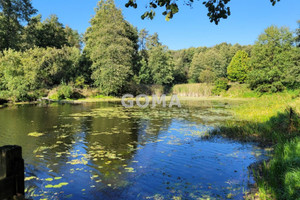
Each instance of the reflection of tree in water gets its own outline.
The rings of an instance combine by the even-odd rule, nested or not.
[[[133,156],[137,146],[137,126],[135,121],[127,118],[121,117],[125,113],[121,114],[119,110],[118,112],[121,119],[116,116],[110,117],[93,117],[89,128],[89,132],[86,136],[87,148],[87,152],[91,157],[91,161],[93,165],[97,170],[100,174],[94,174],[97,180],[97,175],[99,175],[102,184],[113,187],[119,187],[127,184],[126,181],[125,172],[131,170],[128,166],[129,161],[135,156]]]

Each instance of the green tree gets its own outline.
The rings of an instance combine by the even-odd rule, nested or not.
[[[74,81],[73,78],[78,70],[80,58],[80,50],[75,47],[63,47],[62,49],[50,48],[35,48],[27,50],[23,52],[10,49],[3,51],[3,54],[0,58],[0,79],[1,93],[5,93],[7,97],[11,98],[13,100],[30,100],[30,93],[43,88],[49,89],[63,82],[67,82]]]
[[[293,49],[291,53],[292,55],[291,54],[292,65],[286,71],[285,76],[284,74],[283,84],[287,87],[291,89],[296,89],[300,88],[300,48],[298,47]]]
[[[225,61],[222,56],[217,49],[213,48],[211,48],[207,50],[199,53],[200,54],[195,54],[191,64],[191,67],[189,73],[190,82],[205,82],[209,80],[209,82],[214,82],[213,78],[216,77],[222,77],[222,73],[220,69],[222,69]],[[201,74],[205,69],[205,74],[201,75]],[[207,78],[209,74],[210,78]]]
[[[192,58],[191,66],[189,72],[189,82],[194,83],[198,82],[198,79],[200,75],[201,71],[205,70],[205,66],[203,65],[204,61],[205,52],[201,52],[199,53],[194,55],[193,60]]]
[[[159,42],[159,38],[157,33],[152,34],[154,35],[149,35],[146,30],[141,30],[140,35],[140,45],[142,40],[144,42],[140,49],[141,60],[140,64],[141,66],[138,79],[140,83],[145,84],[152,84],[167,85],[172,83],[173,79],[174,66],[172,57],[171,53],[166,46],[164,46]]]
[[[209,68],[206,69],[202,71],[201,72],[199,78],[198,77],[199,82],[204,83],[213,83],[215,81],[216,77],[214,72]]]
[[[209,17],[210,21],[211,22],[215,22],[215,25],[219,23],[220,19],[226,19],[231,14],[230,9],[230,8],[227,4],[231,1],[229,0],[218,0],[220,1],[212,0],[207,0],[202,2],[202,4],[206,7],[208,11],[207,16]],[[150,0],[149,5],[150,6],[148,6],[150,10],[145,12],[141,17],[142,19],[147,18],[153,19],[155,15],[155,11],[154,10],[159,7],[164,8],[164,10],[162,13],[166,18],[167,21],[172,18],[173,18],[174,14],[179,13],[178,0],[174,1],[168,0]],[[128,0],[128,1],[125,5],[126,7],[130,7],[137,8],[138,4],[137,5],[136,0]],[[190,6],[194,3],[194,0],[188,0],[183,4]],[[270,0],[273,6],[278,2],[281,0]]]
[[[106,0],[108,1],[101,0],[96,9],[96,14],[91,21],[91,27],[89,27],[85,35],[86,45],[85,49],[92,62],[92,78],[96,86],[100,87],[103,93],[107,95],[112,94],[120,94],[132,76],[133,75],[136,63],[137,51],[137,32],[135,28],[126,21],[124,19],[121,10],[117,9],[113,0]]]
[[[148,65],[151,71],[151,75],[155,84],[163,85],[167,85],[171,83],[173,80],[173,61],[171,55],[166,46],[160,45],[161,46],[156,46],[152,47],[149,51],[149,58]]]
[[[14,49],[20,49],[19,45],[21,40],[22,23],[27,22],[30,20],[30,16],[31,16],[36,13],[36,10],[32,7],[31,0],[0,0],[0,51],[11,48]]]
[[[65,45],[70,46],[74,46],[80,49],[81,45],[80,35],[74,30],[69,27],[64,27],[63,23],[60,23],[56,15],[52,15],[48,18],[41,22],[42,16],[38,15],[31,18],[28,24],[24,29],[25,49],[31,48],[33,46],[41,47],[43,48],[50,47],[61,48]]]
[[[142,58],[141,62],[140,63],[141,66],[138,79],[139,79],[139,83],[144,84],[153,84],[153,79],[151,69],[149,67],[148,63],[148,59]]]
[[[77,32],[79,31],[73,29],[68,26],[66,26],[65,29],[66,37],[67,41],[67,45],[71,47],[75,47],[79,49],[81,49],[82,43],[81,35]]]
[[[287,28],[283,27],[279,28],[275,26],[270,26],[272,27],[266,28],[264,33],[260,35],[253,48],[251,59],[251,71],[248,76],[248,81],[252,89],[255,89],[260,92],[277,92],[282,90],[285,88],[284,81],[287,70],[295,66],[293,59],[293,44],[294,40],[292,32]]]
[[[296,39],[297,47],[300,47],[300,20],[298,20],[298,23],[297,21],[299,27],[298,28],[297,30],[296,28]]]
[[[173,83],[176,84],[183,83],[187,83],[188,79],[188,74],[193,57],[195,50],[195,48],[188,48],[190,49],[185,49],[176,51],[172,51],[172,55],[174,62],[174,79]]]
[[[148,50],[152,50],[150,49],[163,45],[159,42],[159,38],[157,33],[152,34],[154,35],[148,35],[150,36],[146,37],[146,47]]]
[[[247,75],[249,71],[249,59],[248,54],[244,51],[238,51],[232,59],[227,69],[228,78],[232,81],[237,82],[244,83],[247,77]]]

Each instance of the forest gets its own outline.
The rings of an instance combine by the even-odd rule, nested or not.
[[[189,83],[207,83],[215,85],[214,95],[219,95],[222,90],[226,90],[228,82],[248,83],[250,89],[262,93],[274,93],[289,89],[300,88],[300,29],[292,30],[286,27],[269,26],[258,37],[254,45],[243,46],[238,44],[221,43],[212,47],[195,47],[179,50],[171,50],[160,42],[157,32],[151,35],[146,29],[139,30],[124,19],[121,10],[117,8],[112,0],[98,2],[95,15],[90,21],[91,25],[82,36],[75,30],[61,23],[56,15],[51,15],[43,21],[41,15],[29,3],[25,5],[1,5],[2,9],[0,17],[0,98],[4,100],[16,101],[34,101],[51,93],[53,99],[76,98],[75,91],[82,89],[97,88],[97,94],[105,95],[120,96],[126,93],[136,94],[140,89],[154,85],[170,88],[176,84]]]

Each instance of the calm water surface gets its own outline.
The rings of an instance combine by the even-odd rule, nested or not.
[[[253,181],[247,166],[266,157],[264,151],[251,143],[241,143],[220,137],[202,138],[211,130],[232,118],[229,111],[233,103],[202,101],[182,102],[183,108],[159,108],[155,109],[123,108],[119,102],[113,103],[97,103],[74,105],[67,104],[63,105],[56,104],[35,106],[30,105],[0,109],[0,145],[15,144],[23,147],[23,155],[26,167],[26,195],[32,199],[169,199],[173,198],[190,199],[226,199],[230,193],[233,199],[241,199],[245,191]]]

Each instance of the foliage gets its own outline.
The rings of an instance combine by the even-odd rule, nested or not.
[[[227,68],[232,58],[238,50],[247,49],[249,48],[247,46],[243,47],[239,45],[234,45],[223,43],[210,48],[197,48],[198,52],[195,52],[188,72],[189,82],[205,82],[207,79],[203,78],[210,74],[209,82],[213,82],[215,78],[227,77]],[[202,71],[206,71],[204,75],[201,75]]]
[[[65,84],[66,83],[63,83],[58,87],[57,92],[58,99],[70,99],[72,96],[74,92],[74,90],[73,86]]]
[[[171,51],[174,63],[174,74],[173,72],[174,79],[173,83],[175,84],[182,83],[187,83],[188,79],[188,74],[193,57],[194,56],[195,48],[188,48],[190,49],[186,49],[175,51]]]
[[[11,48],[14,49],[19,49],[19,43],[21,40],[22,23],[24,22],[28,22],[30,18],[30,16],[36,13],[37,11],[32,7],[31,0],[1,0],[0,3],[0,38],[0,51]]]
[[[231,1],[229,0],[222,0],[218,1],[212,0],[206,0],[208,1],[203,1],[203,5],[208,9],[208,14],[206,15],[210,18],[210,22],[214,22],[215,24],[219,24],[220,19],[226,19],[231,14],[230,9],[230,7],[226,5]],[[163,15],[166,16],[166,20],[169,21],[172,17],[173,19],[173,15],[179,12],[178,1],[162,0],[152,0],[149,2],[149,6],[150,10],[145,12],[141,17],[142,19],[147,18],[153,19],[155,15],[154,9],[158,8],[156,7],[160,7],[164,8]],[[136,0],[128,0],[128,1],[125,5],[126,7],[130,7],[137,8],[138,4],[137,5]],[[188,0],[185,4],[191,6],[194,2],[194,0]],[[276,2],[281,1],[279,0],[270,0],[273,6],[274,6]]]
[[[300,47],[300,20],[297,21],[298,25],[298,29],[296,29],[296,40],[295,38],[298,47]]]
[[[292,59],[294,51],[292,46],[293,42],[293,36],[289,29],[284,27],[280,28],[275,26],[271,26],[265,30],[265,33],[261,34],[258,39],[253,48],[251,60],[251,64],[252,70],[249,74],[248,81],[250,85],[251,89],[255,89],[260,92],[276,92],[284,90],[285,86],[289,84],[284,81],[289,69],[294,68],[294,62]],[[298,67],[297,65],[296,71]]]
[[[244,51],[238,51],[232,59],[227,69],[228,79],[235,82],[244,83],[247,77],[247,76],[249,69],[249,61],[248,54]]]
[[[293,48],[291,51],[291,59],[292,65],[288,68],[286,69],[285,74],[283,78],[283,83],[287,88],[291,89],[295,89],[300,88],[300,49],[299,47],[297,48]]]
[[[230,83],[229,88],[225,93],[222,93],[222,97],[239,98],[255,98],[260,96],[260,94],[250,89],[248,84]]]
[[[140,44],[142,48],[139,53],[140,53],[140,67],[138,79],[140,84],[151,84],[166,85],[171,84],[174,79],[174,75],[173,74],[174,70],[174,66],[172,57],[171,53],[166,46],[162,45],[159,41],[158,34],[154,33],[153,35],[149,35],[146,30],[141,30],[140,34]]]
[[[224,78],[219,78],[221,79],[216,80],[215,85],[213,90],[213,94],[218,95],[220,95],[222,91],[224,91],[228,90],[229,86],[228,83],[228,79]]]
[[[154,84],[162,85],[166,85],[171,83],[173,80],[173,65],[170,52],[168,52],[168,50],[166,46],[156,46],[158,47],[154,47],[149,50],[149,56],[148,67],[149,67],[151,71],[151,75],[153,79]]]
[[[41,22],[42,16],[38,15],[32,18],[31,18],[28,24],[24,29],[24,50],[35,46],[44,48],[49,47],[61,48],[66,45],[69,46],[76,47],[80,49],[81,46],[80,37],[77,31],[74,30],[69,27],[64,27],[64,25],[58,21],[58,17],[56,15],[52,15],[48,18]]]
[[[91,27],[89,27],[85,35],[86,45],[85,49],[92,62],[92,79],[94,80],[94,84],[100,88],[104,94],[120,94],[134,72],[134,68],[136,64],[137,48],[137,31],[126,21],[124,19],[120,10],[116,8],[113,0],[106,0],[108,1],[101,0],[98,4],[95,17],[91,20]]]
[[[204,83],[212,83],[214,82],[216,78],[215,75],[212,70],[207,69],[203,70],[200,74],[199,78],[199,82]]]
[[[30,49],[23,52],[19,52],[12,50],[4,51],[2,56],[0,58],[0,79],[1,93],[4,93],[14,101],[26,100],[30,100],[29,95],[30,93],[39,89],[52,87],[59,84],[62,81],[69,81],[75,76],[76,68],[78,68],[78,63],[80,56],[80,51],[74,47],[65,47],[61,49],[49,48],[45,49],[41,48]]]
[[[141,61],[140,60],[140,65],[141,67],[139,73],[139,83],[142,84],[152,84],[153,82],[152,73],[151,75],[151,70],[148,65],[148,61],[146,61],[143,57]]]
[[[83,88],[86,87],[85,82],[85,80],[83,76],[78,76],[75,80],[75,87],[79,88]]]

